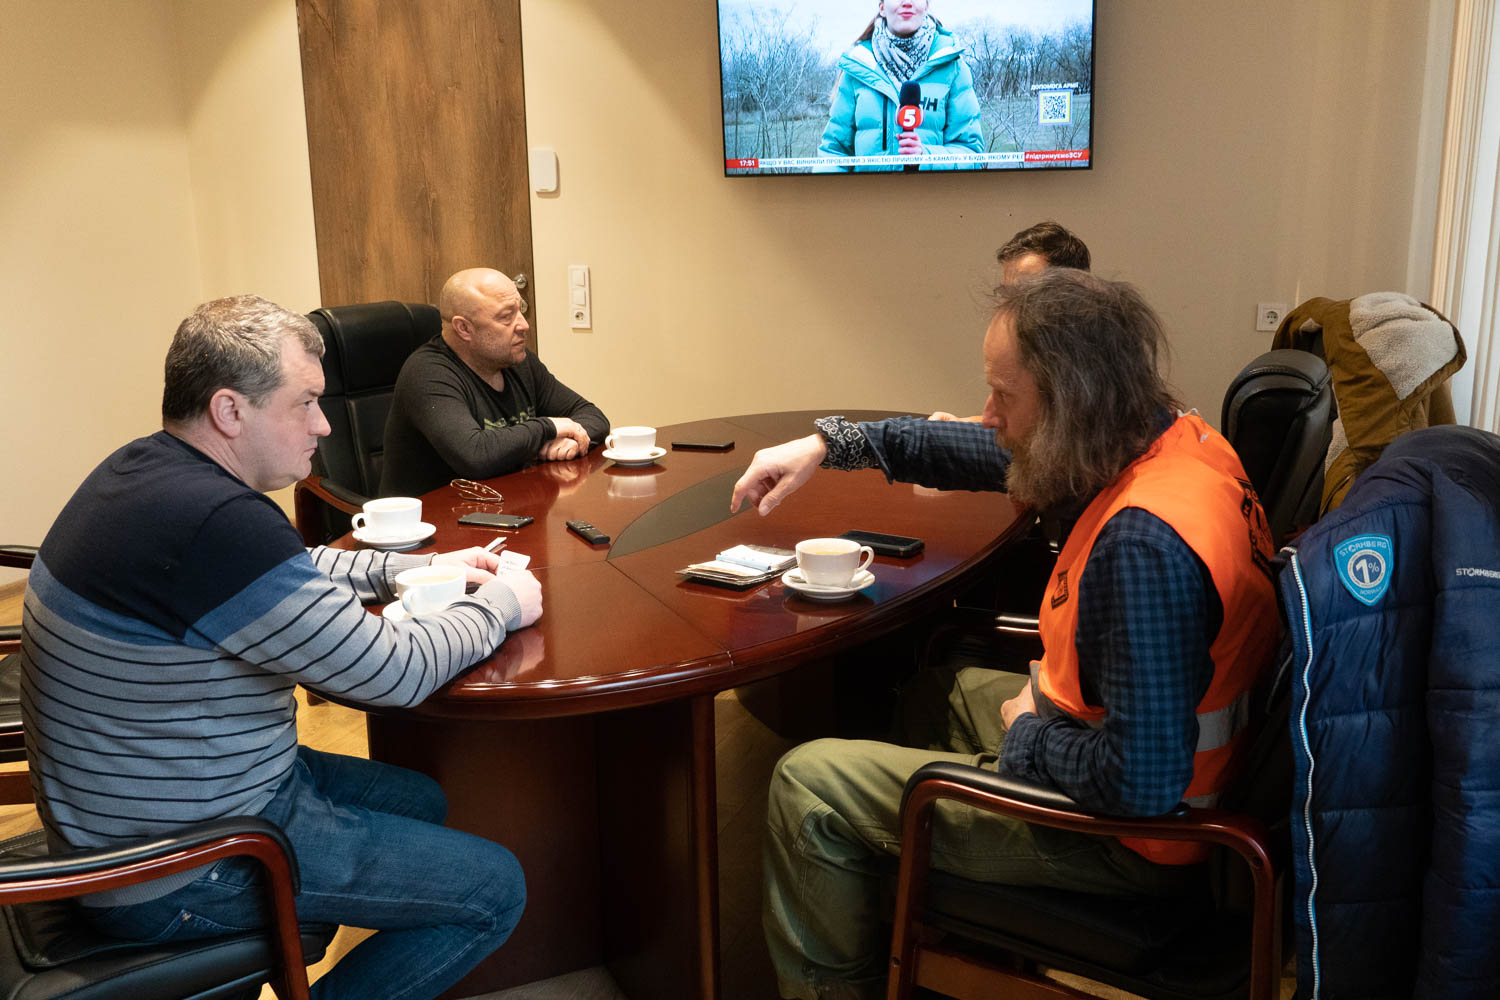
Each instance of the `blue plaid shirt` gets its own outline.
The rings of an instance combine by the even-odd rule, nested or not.
[[[1075,642],[1085,700],[1107,710],[1102,728],[1089,728],[1067,717],[1044,719],[1030,713],[1019,716],[1007,734],[1001,752],[1001,767],[1016,776],[1060,789],[1088,809],[1118,815],[1157,815],[1177,805],[1190,782],[1198,730],[1196,710],[1213,677],[1209,649],[1222,624],[1223,608],[1206,566],[1169,525],[1144,510],[1129,507],[1112,516],[1100,531],[1076,588],[1079,604]],[[993,431],[976,424],[907,417],[855,425],[837,416],[815,421],[829,448],[825,467],[844,469],[879,467],[889,479],[946,489],[1004,490],[1010,454],[995,443]],[[1084,499],[1055,512],[1069,530],[1089,500]],[[1163,414],[1163,430],[1173,421]]]

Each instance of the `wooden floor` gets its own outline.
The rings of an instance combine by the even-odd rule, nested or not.
[[[742,697],[739,691],[724,692],[716,698],[717,770],[723,1000],[773,1000],[778,995],[760,927],[761,875],[761,843],[769,778],[774,762],[798,740],[776,733],[745,705],[760,696],[751,688]],[[299,688],[299,734],[304,744],[330,752],[368,756],[363,713],[328,703],[309,706]],[[551,980],[487,995],[481,1000],[626,1000],[604,969],[587,969]],[[0,806],[0,839],[38,828],[35,809],[29,806]],[[342,927],[324,959],[309,971],[315,980],[371,932]],[[21,598],[18,587],[0,587],[0,624],[19,622]],[[1132,995],[1061,975],[1057,977],[1070,985],[1112,1000],[1132,1000]],[[1293,997],[1295,982],[1290,976],[1282,982],[1282,998]],[[266,987],[261,1000],[273,1000],[274,994]]]
[[[0,585],[0,625],[14,625],[20,623],[24,587],[23,583]]]

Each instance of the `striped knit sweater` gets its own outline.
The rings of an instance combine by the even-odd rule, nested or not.
[[[414,706],[468,665],[489,654],[520,621],[520,607],[509,587],[495,580],[438,615],[394,623],[363,610],[364,601],[391,600],[393,575],[431,557],[306,548],[277,505],[183,442],[160,431],[117,450],[90,475],[64,509],[45,539],[29,578],[23,613],[22,700],[32,780],[41,817],[55,846],[110,846],[126,839],[165,834],[200,820],[260,812],[292,767],[297,740],[293,689],[297,683],[373,706]]]

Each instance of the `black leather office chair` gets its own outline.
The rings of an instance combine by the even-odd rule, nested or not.
[[[316,309],[308,315],[323,336],[325,388],[321,403],[332,432],[319,443],[311,475],[295,485],[294,496],[295,520],[308,546],[324,543],[349,531],[349,515],[358,512],[365,501],[377,495],[382,471],[384,430],[396,379],[403,363],[413,350],[441,331],[441,318],[436,306],[389,301]]]
[[[1237,452],[1260,499],[1277,546],[1317,518],[1323,485],[1323,465],[1331,437],[1335,406],[1330,374],[1322,358],[1302,350],[1282,349],[1265,352],[1247,365],[1235,378],[1224,398],[1221,419],[1222,432]]]

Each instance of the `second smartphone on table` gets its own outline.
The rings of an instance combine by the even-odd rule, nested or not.
[[[480,513],[463,514],[458,520],[458,524],[462,526],[475,526],[491,528],[519,528],[534,522],[534,517],[523,515]]]
[[[877,554],[902,558],[913,556],[925,546],[923,540],[918,538],[859,530],[844,531],[839,537],[849,539],[868,546]]]

